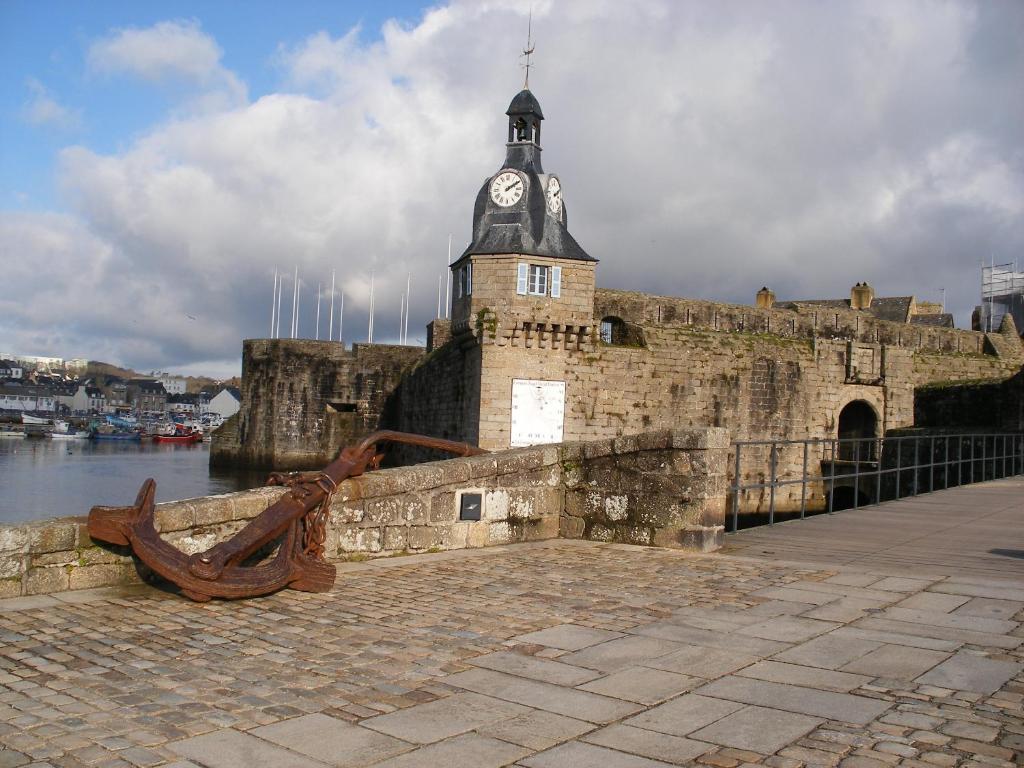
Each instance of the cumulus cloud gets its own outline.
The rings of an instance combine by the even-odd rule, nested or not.
[[[970,2],[709,4],[655,0],[632,4],[565,0],[533,7],[537,65],[530,82],[545,111],[544,168],[561,175],[571,230],[599,264],[598,285],[751,303],[762,283],[782,297],[841,297],[860,279],[872,282],[879,294],[937,299],[941,287],[962,326],[976,301],[980,259],[1011,260],[1024,246],[1024,159],[1016,132],[1024,117],[1016,74],[1024,70],[1024,6]],[[292,268],[302,273],[301,334],[313,336],[317,282],[326,290],[333,269],[346,295],[345,339],[365,340],[370,274],[376,283],[375,339],[396,338],[401,290],[412,273],[411,341],[433,314],[450,231],[458,254],[469,239],[474,195],[504,157],[505,107],[523,81],[516,65],[526,23],[526,9],[467,0],[431,10],[415,25],[387,24],[371,44],[356,29],[335,36],[323,31],[271,53],[282,74],[282,87],[256,101],[168,119],[113,155],[78,146],[62,151],[60,176],[71,214],[4,214],[3,240],[19,265],[10,295],[38,295],[62,308],[58,324],[23,308],[0,304],[0,332],[26,351],[96,357],[154,368],[238,360],[241,339],[268,334],[274,269],[285,271],[282,332],[289,322]],[[98,70],[209,83],[222,69],[220,48],[193,23],[167,22],[146,30],[121,30],[94,49],[89,62]],[[134,41],[159,29],[168,50],[152,54]]]
[[[164,21],[147,28],[126,28],[116,30],[91,45],[87,55],[87,64],[92,71],[105,74],[129,75],[156,83],[188,83],[203,90],[200,102],[207,110],[243,103],[246,98],[246,86],[236,75],[221,64],[222,51],[214,39],[203,32],[198,22],[194,20]]]
[[[70,129],[77,128],[81,122],[81,115],[80,110],[70,108],[60,104],[46,87],[38,80],[34,78],[27,78],[26,85],[30,95],[22,110],[22,118],[28,123],[38,126],[49,126],[61,129]]]

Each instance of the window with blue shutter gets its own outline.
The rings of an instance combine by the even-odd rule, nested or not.
[[[527,295],[528,279],[528,273],[529,265],[525,263],[518,263],[517,290],[517,295]]]
[[[552,298],[560,298],[561,278],[561,266],[555,266],[551,268],[551,290],[550,294]]]

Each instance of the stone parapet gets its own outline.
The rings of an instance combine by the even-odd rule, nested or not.
[[[531,447],[373,472],[341,484],[332,504],[325,546],[329,561],[498,545],[564,536],[709,551],[720,546],[725,513],[728,437],[724,428],[683,431],[664,430],[597,441]],[[89,538],[84,516],[21,524],[0,525],[0,598],[144,582],[152,576],[125,548],[98,544]],[[232,535],[282,495],[282,488],[270,487],[157,505],[156,526],[166,540],[188,554],[199,552]],[[480,494],[480,520],[460,520],[461,498],[467,493]]]

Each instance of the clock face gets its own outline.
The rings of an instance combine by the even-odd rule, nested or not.
[[[562,201],[560,183],[557,177],[551,177],[548,183],[546,191],[546,196],[548,207],[555,216],[559,216],[562,208]]]
[[[522,198],[525,184],[523,178],[514,171],[507,170],[499,173],[491,183],[490,196],[494,203],[503,207],[512,206]]]

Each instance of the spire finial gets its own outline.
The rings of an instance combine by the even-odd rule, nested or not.
[[[535,65],[531,64],[530,57],[534,53],[535,47],[532,43],[532,6],[531,6],[528,19],[528,38],[526,46],[523,50],[521,58],[525,57],[526,61],[524,65],[522,65],[525,69],[525,74],[524,89],[529,89],[529,77],[530,67]]]

